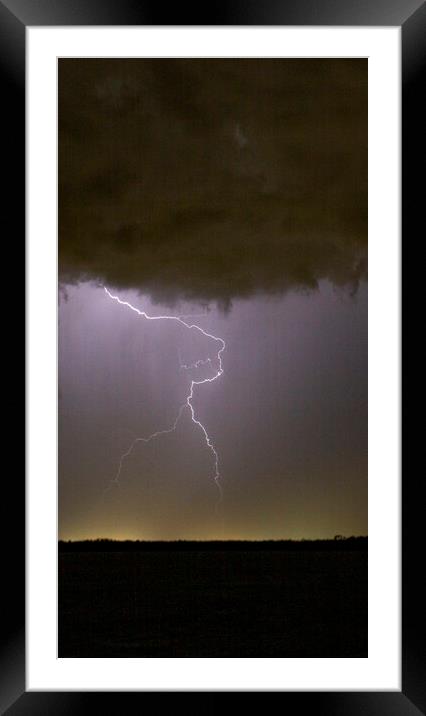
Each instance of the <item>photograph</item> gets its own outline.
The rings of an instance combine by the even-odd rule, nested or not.
[[[57,61],[58,257],[58,658],[241,658],[368,658],[368,59],[364,57],[59,57]]]
[[[404,303],[422,290],[409,281],[408,251],[422,237],[424,188],[417,178],[425,132],[420,99],[424,93],[426,6],[425,0],[321,0],[294,0],[166,6],[144,0],[37,0],[0,0],[0,64],[5,185],[3,232],[8,250],[24,248],[24,291],[13,285],[3,290],[13,321],[22,295],[25,319],[25,426],[7,452],[18,460],[24,442],[25,466],[4,478],[3,618],[0,630],[0,715],[131,713],[143,710],[149,693],[279,693],[285,711],[334,716],[426,715],[424,620],[425,587],[418,567],[424,541],[418,471],[404,470],[404,457],[415,433],[407,428],[409,379],[416,375],[403,342]]]

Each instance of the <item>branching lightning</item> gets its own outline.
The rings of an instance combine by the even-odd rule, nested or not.
[[[204,425],[197,417],[192,403],[195,387],[207,383],[211,383],[221,376],[223,372],[222,355],[226,347],[225,341],[221,338],[209,333],[196,324],[187,322],[183,316],[171,316],[167,315],[151,316],[144,311],[138,309],[128,302],[122,300],[104,287],[104,291],[111,299],[128,308],[147,320],[152,321],[167,320],[177,322],[188,329],[197,331],[206,337],[217,342],[220,346],[216,353],[217,368],[213,368],[212,358],[202,359],[188,365],[180,363],[180,368],[186,370],[195,369],[202,365],[209,365],[214,371],[214,375],[198,380],[191,379],[189,391],[186,400],[179,409],[176,419],[170,428],[157,431],[146,437],[136,437],[128,449],[120,458],[117,472],[107,489],[111,489],[113,485],[119,485],[124,461],[128,458],[138,442],[147,443],[161,436],[174,432],[185,409],[189,409],[192,422],[201,430],[206,444],[213,456],[214,462],[214,480],[219,492],[219,502],[222,498],[222,488],[220,482],[219,455]]]

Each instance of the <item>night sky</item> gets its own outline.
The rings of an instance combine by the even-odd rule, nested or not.
[[[340,59],[169,59],[105,60],[61,59],[59,63],[59,530],[60,538],[220,539],[309,538],[367,533],[367,61]],[[171,428],[188,395],[192,381],[216,376],[218,342],[176,321],[150,321],[109,297],[103,288],[151,316],[180,316],[227,343],[222,355],[223,375],[194,388],[193,408],[219,456],[221,497],[214,479],[214,456],[186,406],[174,432],[134,445],[116,481],[120,458],[137,438]],[[187,369],[183,366],[210,358],[211,362]]]

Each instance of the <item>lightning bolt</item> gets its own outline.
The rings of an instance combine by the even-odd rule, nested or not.
[[[178,352],[180,369],[184,370],[188,370],[195,369],[202,365],[207,365],[212,363],[211,358],[204,359],[200,359],[195,362],[190,364],[186,364],[182,363],[181,355],[179,350]]]
[[[183,316],[173,316],[167,315],[151,316],[113,294],[104,286],[104,290],[108,297],[123,306],[127,307],[138,315],[150,321],[159,321],[163,320],[177,322],[190,330],[198,331],[204,336],[215,341],[220,346],[216,353],[217,369],[213,369],[213,363],[211,358],[199,360],[192,364],[188,365],[180,363],[180,368],[187,370],[209,364],[215,372],[212,376],[197,380],[191,379],[189,391],[185,401],[180,407],[176,419],[170,428],[157,431],[146,437],[136,437],[128,449],[120,458],[117,472],[107,489],[111,489],[114,484],[119,485],[124,461],[128,458],[138,443],[147,443],[161,436],[174,432],[184,411],[188,409],[193,423],[201,430],[206,444],[212,454],[214,463],[214,481],[219,492],[219,502],[221,502],[223,494],[220,482],[219,456],[205,426],[197,417],[192,403],[195,387],[201,385],[215,381],[223,374],[222,355],[226,347],[225,341],[221,338],[209,333],[196,324],[187,322]]]

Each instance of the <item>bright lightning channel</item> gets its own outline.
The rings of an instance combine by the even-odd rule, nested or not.
[[[220,346],[217,351],[216,356],[218,367],[214,375],[200,380],[191,380],[189,392],[185,401],[179,409],[176,419],[170,428],[157,431],[146,437],[137,437],[120,459],[116,476],[112,479],[108,491],[114,484],[119,485],[124,460],[130,456],[136,444],[141,443],[147,443],[158,437],[174,432],[185,409],[189,409],[192,421],[202,432],[207,446],[213,455],[214,463],[214,480],[219,492],[219,502],[222,498],[222,488],[220,482],[219,455],[205,427],[197,417],[192,403],[195,386],[213,382],[223,374],[222,355],[226,347],[225,341],[221,338],[209,333],[196,324],[187,322],[183,316],[171,316],[167,315],[151,316],[113,294],[106,287],[102,287],[109,298],[128,308],[147,320],[151,321],[166,320],[177,322],[189,329],[198,331],[206,337],[215,340]],[[212,367],[212,360],[208,358],[189,365],[180,363],[181,368],[187,370],[208,364]]]

